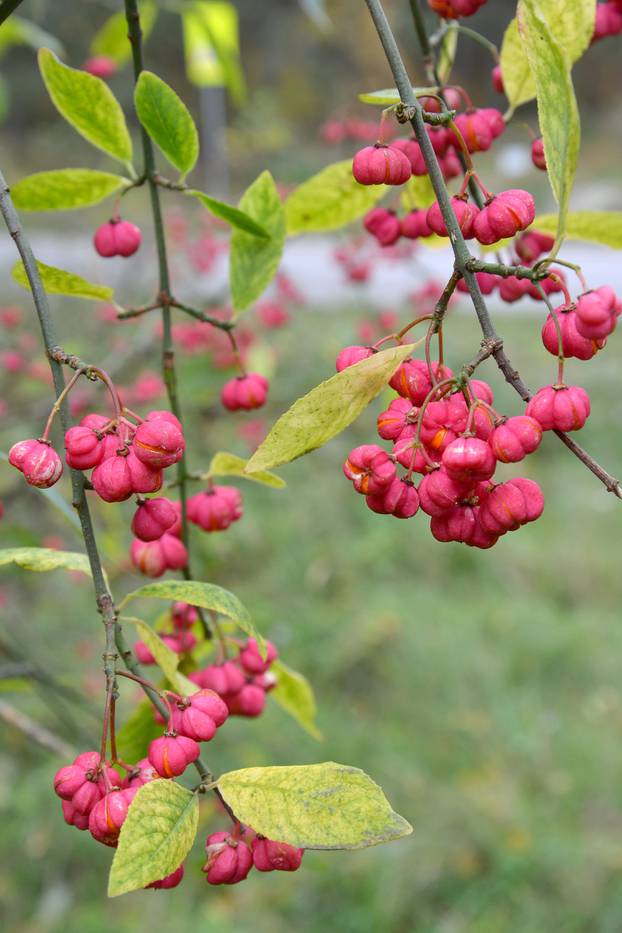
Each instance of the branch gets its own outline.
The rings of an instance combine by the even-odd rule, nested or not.
[[[415,96],[395,39],[380,0],[365,0],[383,48],[402,102],[406,107],[414,109],[411,124],[420,147],[448,234],[455,258],[455,270],[462,274],[471,297],[484,339],[491,345],[497,345],[492,355],[506,380],[526,402],[532,394],[505,353],[501,339],[496,331],[472,269],[477,262],[469,251],[452,208],[450,199],[438,161],[425,127],[421,105]],[[606,471],[578,444],[562,432],[555,432],[562,442],[598,477],[608,490],[622,498],[622,490],[618,481]],[[425,31],[421,12],[417,0],[409,0],[425,60],[430,51],[427,35],[421,42],[421,33]]]
[[[171,306],[172,302],[166,242],[156,170],[153,144],[146,130],[141,125],[141,134],[145,175],[148,183],[157,252],[159,275],[159,300],[161,304],[163,329],[162,356],[162,371],[171,410],[181,422],[182,416],[177,387],[177,379],[171,317]],[[131,44],[135,83],[143,70],[142,33],[137,0],[125,0],[125,9],[128,26],[128,37]],[[182,539],[187,548],[189,544],[187,510],[187,463],[185,452],[177,466],[181,513]],[[206,637],[211,637],[211,630],[202,610],[197,609]],[[186,580],[193,579],[189,560],[182,572]]]
[[[7,20],[8,17],[19,7],[23,0],[5,0],[0,5],[0,25]]]
[[[15,708],[0,698],[0,719],[9,725],[15,728],[47,750],[62,757],[67,760],[73,760],[77,752],[61,738],[40,724],[36,722],[24,713]]]

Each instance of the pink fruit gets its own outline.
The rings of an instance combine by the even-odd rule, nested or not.
[[[240,376],[230,380],[221,388],[221,401],[224,407],[231,411],[242,410],[253,410],[261,407],[265,404],[268,392],[269,384],[267,379],[258,373],[250,373],[244,376]]]
[[[542,438],[542,429],[538,421],[531,417],[524,415],[509,418],[495,428],[489,439],[489,443],[497,460],[505,463],[518,462],[538,448]]]
[[[153,578],[161,576],[167,569],[178,570],[186,566],[188,558],[188,554],[185,545],[176,536],[166,533],[158,539],[150,542],[144,542],[136,539],[132,541],[130,552],[131,561],[136,568],[146,575]]]
[[[187,736],[168,733],[151,741],[148,750],[148,758],[155,771],[162,777],[169,778],[179,776],[185,771],[186,767],[198,758],[200,754],[200,748],[197,742]]]
[[[278,656],[278,652],[275,646],[269,641],[265,642],[266,655],[265,658],[261,655],[258,644],[255,638],[249,637],[245,645],[240,651],[237,660],[248,673],[255,674],[264,673]]]
[[[359,362],[372,356],[374,351],[370,347],[358,346],[348,346],[341,350],[336,360],[336,371],[340,372],[349,367]]]
[[[477,111],[480,117],[484,119],[487,123],[493,138],[493,140],[499,137],[505,132],[506,126],[503,115],[497,108],[482,108]]]
[[[131,771],[129,771],[123,783],[125,787],[141,787],[143,785],[159,778],[160,776],[155,770],[147,758],[138,761]]]
[[[547,170],[546,160],[544,152],[544,145],[542,137],[533,140],[532,144],[531,155],[533,164],[539,169],[545,171]]]
[[[151,422],[158,421],[165,421],[173,424],[183,435],[183,428],[181,423],[177,417],[171,412],[167,410],[153,410],[148,413],[146,420]]]
[[[391,484],[383,491],[366,496],[366,503],[371,510],[380,514],[389,514],[401,519],[406,519],[415,515],[419,508],[419,500],[417,492],[412,483],[404,479],[395,478]]]
[[[134,436],[132,447],[134,453],[139,460],[155,470],[166,468],[178,462],[183,455],[185,444],[182,432],[172,422],[165,420],[147,420],[139,425]]]
[[[127,456],[116,454],[103,460],[93,471],[91,478],[91,484],[100,498],[107,502],[121,502],[129,498],[134,490]]]
[[[351,451],[344,465],[343,470],[345,476],[352,481],[356,491],[364,495],[378,493],[394,479],[396,474],[395,465],[387,453],[377,445],[363,445]]]
[[[539,390],[529,402],[526,409],[526,414],[539,422],[543,430],[558,430],[566,432],[582,428],[590,414],[590,398],[583,388],[575,386],[558,386],[548,385]]]
[[[40,488],[51,488],[61,477],[63,470],[62,462],[59,456],[49,443],[44,441],[36,441],[29,448],[26,454],[21,461],[21,470],[28,484]],[[13,456],[13,461],[21,458],[21,450]]]
[[[136,252],[140,245],[142,236],[138,227],[128,221],[124,221],[119,218],[113,218],[98,228],[94,236],[94,246],[99,255],[103,257],[111,257],[117,255],[128,257]]]
[[[514,236],[518,232],[524,230],[533,222],[535,215],[535,203],[530,193],[521,189],[511,189],[501,193],[489,201],[474,219],[473,226],[474,235],[483,245],[490,245],[501,239]]]
[[[101,759],[98,752],[86,752],[77,756],[72,764],[61,768],[56,774],[54,780],[54,791],[62,800],[70,802],[77,813],[88,814],[94,805],[98,802],[105,792],[106,783],[102,773],[105,768],[107,780],[113,786],[118,786],[120,782],[119,773],[106,765],[100,768]]]
[[[163,474],[161,469],[157,469],[139,459],[136,455],[134,445],[132,445],[126,458],[127,462],[127,467],[131,481],[132,487],[132,491],[137,494],[146,494],[156,492],[162,487],[163,481]]]
[[[497,64],[492,70],[491,75],[491,79],[493,87],[497,92],[501,94],[505,93],[502,74],[501,66]]]
[[[465,239],[473,238],[474,224],[480,212],[477,206],[459,197],[453,197],[451,200],[451,205],[459,227]],[[448,231],[438,202],[435,202],[427,211],[426,219],[429,227],[433,232],[440,236],[448,236]]]
[[[113,790],[105,795],[92,809],[89,816],[89,831],[96,840],[112,847],[116,847],[121,828],[127,816],[130,804],[138,791],[137,787],[120,790]]]
[[[483,295],[491,294],[500,283],[500,278],[496,275],[484,272],[478,272],[474,274]],[[464,279],[461,278],[457,284],[457,290],[464,293],[468,293],[468,287]]]
[[[230,714],[234,715],[238,715],[250,718],[254,718],[260,715],[265,707],[266,700],[264,687],[253,683],[246,683],[236,694],[229,694],[223,697],[228,707]]]
[[[520,478],[497,485],[486,498],[480,507],[479,514],[479,520],[484,530],[491,534],[499,536],[509,531],[517,530],[520,526],[536,519],[541,515],[544,507],[544,499],[538,484],[533,481],[524,478]]]
[[[67,824],[74,826],[80,830],[84,830],[88,829],[89,819],[89,814],[78,811],[70,801],[62,800],[61,805],[64,819]]]
[[[466,407],[459,397],[455,396],[451,398],[429,403],[425,409],[421,426],[420,436],[426,447],[439,454],[465,430],[468,416]]]
[[[381,207],[377,207],[368,212],[364,217],[363,224],[366,230],[375,237],[381,246],[388,246],[392,245],[399,239],[401,230],[400,220],[397,217],[394,212]]]
[[[23,463],[27,456],[38,449],[39,441],[35,439],[28,439],[18,442],[11,447],[9,451],[8,458],[9,463],[17,469],[22,471]]]
[[[617,318],[620,311],[620,304],[613,291],[606,286],[599,289],[582,294],[576,302],[576,327],[579,334],[587,340],[602,340],[611,334],[617,325]]]
[[[418,142],[414,138],[408,139],[400,139],[396,140],[391,143],[391,148],[400,150],[406,156],[410,163],[412,174],[416,176],[422,176],[427,174],[427,168]]]
[[[596,3],[596,13],[594,31],[592,38],[592,43],[607,37],[619,34],[622,30],[622,11],[616,2]]]
[[[431,236],[433,232],[430,228],[427,221],[427,210],[413,210],[404,216],[401,221],[401,234],[405,237],[410,239],[425,238]]]
[[[400,365],[388,383],[400,396],[410,399],[416,407],[421,405],[432,388],[432,384],[427,366],[423,360],[409,359],[400,364]]]
[[[177,513],[171,502],[167,498],[159,497],[145,501],[139,505],[133,518],[131,528],[134,535],[143,542],[155,541],[163,536],[177,521]]]
[[[235,487],[215,486],[210,489],[191,497],[188,501],[187,506],[188,519],[206,532],[210,532],[226,530],[232,523],[240,519],[243,513],[241,494]]]
[[[184,701],[185,705],[182,711],[177,728],[180,734],[189,737],[197,742],[208,741],[212,739],[216,733],[218,727],[224,723],[229,714],[227,706],[218,694],[212,690],[204,689],[190,696]]]
[[[469,16],[475,13],[487,0],[428,0],[429,7],[440,16],[445,19],[456,19],[465,16]]]
[[[446,448],[442,456],[442,466],[452,479],[462,482],[475,482],[487,479],[493,475],[496,464],[496,459],[490,447],[485,441],[475,437],[459,437]]]
[[[519,300],[529,292],[529,288],[530,282],[526,279],[520,279],[514,276],[510,276],[501,280],[499,286],[499,295],[505,301],[511,303]]]
[[[256,836],[252,842],[252,853],[253,863],[256,869],[263,872],[276,870],[283,871],[296,871],[300,866],[304,853],[303,849],[294,847],[288,844],[274,841],[261,836]]]
[[[562,355],[567,358],[576,358],[582,360],[590,359],[606,344],[606,339],[597,340],[587,339],[580,334],[577,327],[577,317],[575,307],[564,305],[553,310],[558,323],[562,339]],[[559,356],[559,342],[558,331],[553,317],[549,314],[542,329],[542,342],[546,349],[554,356]]]
[[[211,884],[235,884],[244,881],[253,865],[253,857],[247,844],[241,840],[235,839],[227,832],[216,832],[207,837],[206,844],[207,861],[202,870],[206,873],[206,880]]]
[[[430,473],[422,478],[418,488],[418,492],[421,508],[429,516],[441,515],[453,509],[460,499],[464,497],[466,490],[465,484],[452,479],[442,467]]]
[[[65,433],[66,462],[72,469],[87,470],[95,467],[101,462],[104,451],[103,443],[97,436],[92,428],[78,425],[71,428]]]
[[[190,629],[200,617],[196,607],[183,602],[179,601],[172,604],[171,614],[172,622],[175,629],[182,631]]]
[[[554,244],[554,237],[548,234],[542,234],[535,230],[531,230],[519,236],[515,242],[515,249],[517,254],[522,261],[529,265],[535,262],[538,258],[551,250]]]
[[[202,688],[210,689],[223,697],[238,693],[245,684],[245,675],[233,661],[225,661],[224,663],[211,665],[190,675],[190,679]]]
[[[490,122],[479,110],[474,110],[456,115],[455,123],[463,138],[470,153],[473,153],[488,150],[491,146],[494,138]]]
[[[411,399],[403,398],[393,399],[388,409],[380,414],[377,419],[377,430],[380,437],[386,440],[397,440],[407,425],[412,423],[416,420],[418,409],[412,405]]]
[[[155,881],[146,886],[146,888],[153,889],[171,889],[177,887],[183,879],[184,875],[184,865],[182,864],[173,872],[168,875],[164,878],[158,881]]]
[[[352,165],[352,169],[355,180],[364,185],[376,185],[380,184],[395,185],[400,185],[404,183],[410,178],[412,173],[411,164],[407,156],[398,149],[377,144],[373,146],[368,146],[356,153]]]
[[[116,73],[117,69],[117,64],[114,59],[103,55],[97,55],[86,60],[83,66],[83,70],[96,77],[103,79],[107,79]]]

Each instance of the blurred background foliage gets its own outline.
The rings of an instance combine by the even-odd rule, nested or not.
[[[174,927],[177,933],[285,933],[291,931],[489,933],[615,933],[622,928],[622,718],[619,544],[619,504],[551,437],[526,468],[541,485],[548,503],[543,518],[486,553],[432,541],[424,515],[404,523],[370,513],[341,475],[341,463],[350,447],[372,440],[381,400],[342,438],[282,471],[289,485],[280,493],[243,483],[246,517],[223,535],[195,535],[197,576],[234,589],[289,665],[306,673],[316,689],[323,744],[312,741],[271,702],[261,720],[232,722],[206,750],[213,769],[337,759],[361,767],[383,786],[394,807],[414,824],[414,835],[393,845],[356,853],[307,853],[298,875],[255,875],[232,889],[208,889],[199,871],[203,856],[197,843],[183,887],[169,893],[142,892],[107,902],[105,891],[110,852],[64,824],[50,781],[60,762],[5,725],[0,728],[0,794],[3,866],[0,894],[6,926],[17,933],[121,933]],[[266,166],[286,185],[297,182],[329,161],[350,155],[357,144],[329,148],[319,140],[318,128],[327,118],[370,117],[355,93],[387,85],[387,71],[362,3],[331,0],[324,5],[286,0],[238,0],[242,59],[248,98],[242,108],[228,104],[226,140],[227,183],[234,194]],[[101,632],[87,579],[1,571],[2,641],[11,652],[1,664],[30,664],[30,679],[5,680],[3,697],[77,746],[95,745],[101,701]],[[205,353],[179,355],[193,466],[204,466],[217,448],[246,455],[256,437],[291,401],[330,373],[339,348],[358,339],[361,322],[378,325],[370,291],[362,285],[341,300],[298,306],[282,331],[266,330],[253,311],[244,326],[254,334],[253,357],[274,379],[269,406],[261,418],[224,416],[216,398],[224,377]],[[99,157],[65,127],[44,95],[31,46],[6,47],[0,64],[8,92],[3,135],[3,170],[13,179],[38,169],[98,163]],[[575,206],[613,207],[619,198],[619,45],[614,40],[588,52],[575,70],[586,135]],[[116,325],[85,303],[55,299],[59,333],[67,349],[110,365],[122,385],[134,386],[142,370],[157,370],[159,350],[153,321]],[[49,398],[29,305],[7,276],[14,258],[8,242],[1,252],[3,302],[22,302],[24,326],[2,330],[2,351],[18,349],[30,359],[28,373],[0,373],[0,397],[8,403],[0,421],[0,450],[38,431]],[[591,392],[595,404],[581,441],[615,472],[622,467],[619,335],[615,336],[593,363],[569,365],[570,376]],[[80,548],[80,540],[61,513],[3,466],[0,493],[7,510],[0,529],[3,546],[26,544]],[[25,0],[19,13],[63,43],[65,60],[78,67],[88,55],[92,34],[119,5]],[[160,2],[161,12],[147,47],[147,63],[175,87],[198,115],[202,94],[186,77],[179,15]],[[501,325],[512,358],[534,387],[550,379],[551,360],[539,345],[539,319],[530,305],[509,310]],[[128,566],[130,506],[109,507],[94,505],[101,546],[115,593],[123,594],[141,583]],[[99,213],[26,217],[36,239],[68,254],[67,266],[88,276],[78,240],[87,242]],[[462,40],[455,73],[477,102],[500,105],[489,82],[490,64],[480,46]],[[459,367],[479,343],[476,325],[458,307],[447,327],[448,363]],[[146,299],[136,284],[153,276],[149,239],[119,281],[121,300],[130,305]],[[498,41],[515,5],[505,0],[485,5],[471,24]],[[486,170],[499,178],[511,166],[512,144],[528,148],[519,118],[496,154],[484,156]],[[406,3],[388,2],[415,77],[421,79]],[[483,376],[492,380],[500,409],[516,414],[520,406],[487,363]],[[201,294],[202,280],[190,280],[180,247],[174,261],[179,282]],[[110,81],[115,92],[129,106],[131,87],[127,68]],[[412,281],[426,281],[425,261],[414,260]],[[219,828],[223,819],[206,809],[204,830]],[[122,709],[129,712],[136,696],[126,685]],[[414,316],[412,304],[395,309],[403,322]],[[49,675],[78,697],[41,682]],[[546,204],[546,179],[539,175],[536,189]]]

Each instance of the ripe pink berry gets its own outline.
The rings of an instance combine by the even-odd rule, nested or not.
[[[147,420],[139,425],[134,436],[132,448],[137,458],[152,469],[164,469],[178,462],[183,455],[185,444],[182,432],[172,422],[162,419],[153,421]]]
[[[92,428],[78,425],[71,428],[65,433],[66,462],[72,469],[87,470],[95,467],[101,462],[104,451],[103,443],[96,435]]]
[[[29,454],[37,450],[40,443],[37,439],[28,439],[20,441],[13,445],[9,451],[8,458],[9,463],[17,469],[22,471],[24,461]]]
[[[225,530],[234,522],[240,519],[243,513],[241,493],[235,487],[215,486],[188,499],[187,508],[188,519],[207,532],[212,532]]]
[[[74,826],[80,830],[84,830],[88,829],[89,819],[89,814],[81,812],[75,808],[71,802],[66,800],[62,800],[61,805],[64,819],[67,824]]]
[[[400,139],[393,141],[390,145],[391,148],[400,150],[408,159],[410,163],[412,174],[416,176],[422,176],[427,174],[427,168],[418,142],[414,138],[408,139]]]
[[[490,447],[485,441],[475,437],[459,437],[446,448],[442,456],[442,465],[451,478],[458,481],[475,482],[487,479],[493,475],[496,464],[496,459]]]
[[[142,541],[147,542],[157,540],[177,522],[177,513],[172,503],[167,498],[159,497],[142,502],[138,507],[132,521],[131,528],[134,535]]]
[[[458,114],[455,119],[455,123],[463,137],[469,152],[473,153],[482,151],[486,151],[491,147],[494,137],[489,119],[478,110]]]
[[[451,542],[466,543],[473,537],[477,523],[477,508],[467,503],[456,505],[440,514],[432,516],[430,526],[433,537],[442,543]]]
[[[257,312],[262,324],[268,328],[278,328],[282,327],[289,322],[290,318],[289,312],[285,306],[275,301],[264,301],[257,305]]]
[[[86,752],[77,756],[72,764],[61,768],[56,774],[54,780],[54,791],[62,800],[70,802],[77,813],[88,813],[105,792],[105,781],[101,772],[105,769],[109,783],[114,786],[118,786],[120,782],[119,773],[106,765],[100,768],[101,759],[98,752]]]
[[[380,414],[377,419],[377,430],[380,437],[386,440],[397,440],[407,425],[412,423],[416,420],[418,409],[412,405],[411,399],[403,398],[393,399],[388,409]]]
[[[202,869],[206,874],[206,880],[211,884],[235,884],[244,881],[253,865],[253,857],[247,844],[241,840],[235,839],[227,832],[217,832],[208,836],[206,842],[207,861]]]
[[[430,516],[441,515],[453,509],[464,495],[466,489],[465,484],[452,479],[442,467],[424,476],[419,484],[418,491],[421,509]]]
[[[554,244],[554,237],[548,234],[542,234],[535,230],[531,230],[519,236],[515,242],[515,250],[520,259],[525,263],[530,265],[536,261],[542,255],[550,252]]]
[[[396,474],[395,465],[387,453],[377,445],[363,445],[351,451],[344,465],[343,470],[345,476],[352,481],[356,491],[364,495],[380,492],[385,487],[392,482]]]
[[[162,487],[163,481],[163,475],[162,470],[155,468],[139,459],[136,455],[134,446],[132,446],[126,458],[127,464],[132,486],[132,491],[137,494],[146,494],[156,492]]]
[[[535,138],[532,143],[531,155],[533,164],[539,169],[545,171],[547,170],[546,160],[544,152],[544,144],[542,138]]]
[[[276,648],[270,641],[266,641],[266,656],[264,659],[260,652],[258,644],[255,638],[249,637],[245,645],[240,651],[237,660],[248,673],[255,674],[264,673],[278,656],[278,652]]]
[[[128,457],[120,454],[116,454],[103,460],[93,471],[91,478],[91,484],[100,498],[107,502],[119,502],[124,501],[130,497],[133,491],[132,477],[128,463]]]
[[[218,694],[212,690],[206,689],[197,692],[183,701],[187,704],[182,711],[177,728],[179,733],[193,739],[197,742],[208,741],[213,738],[217,730],[225,721],[229,714],[227,706]]]
[[[375,237],[381,246],[391,246],[399,239],[401,231],[401,224],[394,212],[381,207],[375,207],[364,216],[363,224],[366,230]]]
[[[475,13],[487,0],[428,0],[429,7],[440,16],[445,19],[456,19],[465,16],[469,16]]]
[[[473,226],[473,233],[481,244],[490,245],[501,239],[514,236],[518,232],[524,230],[533,222],[535,215],[535,203],[530,193],[521,189],[511,189],[501,193],[490,200],[474,219]]]
[[[577,327],[577,314],[574,306],[563,305],[553,310],[559,326],[562,339],[562,353],[564,357],[585,360],[591,359],[606,343],[606,339],[597,340],[587,339],[580,334]],[[543,344],[552,355],[559,356],[559,341],[557,328],[553,317],[549,314],[543,326],[541,335]]]
[[[95,431],[101,430],[110,423],[110,419],[105,416],[95,413],[89,413],[80,420],[79,424],[84,427],[88,427]]]
[[[587,340],[602,340],[611,334],[617,325],[617,319],[621,306],[613,291],[605,286],[598,289],[582,294],[576,302],[576,327],[579,334]]]
[[[124,221],[119,218],[113,218],[98,228],[94,236],[94,246],[99,255],[103,257],[111,257],[117,255],[128,257],[134,254],[139,248],[142,236],[138,227],[128,221]]]
[[[407,156],[398,149],[377,144],[373,146],[368,146],[356,153],[352,165],[353,176],[358,183],[365,185],[400,185],[404,183],[410,178],[412,173],[411,164]]]
[[[459,226],[465,239],[471,239],[474,235],[474,224],[480,212],[477,206],[459,197],[452,197],[451,204]],[[427,211],[426,219],[429,227],[433,232],[440,236],[448,236],[448,231],[438,202],[435,202]]]
[[[153,889],[171,889],[177,887],[183,879],[184,875],[184,865],[182,864],[174,871],[161,880],[155,881],[146,886],[146,888]]]
[[[505,463],[518,462],[538,448],[542,438],[542,429],[538,421],[531,417],[524,415],[509,418],[494,429],[489,439],[489,443],[497,460]]]
[[[491,294],[500,283],[499,277],[493,274],[484,272],[478,272],[474,274],[483,295]],[[457,290],[464,293],[468,293],[468,286],[462,277],[457,284]]]
[[[151,741],[148,750],[148,758],[152,766],[161,777],[169,778],[179,776],[185,771],[186,767],[198,758],[200,754],[200,748],[197,742],[187,736],[168,733]]]
[[[622,11],[616,2],[606,2],[602,3],[597,3],[594,30],[592,38],[592,43],[607,37],[619,34],[622,30]]]
[[[419,500],[417,492],[412,483],[404,479],[395,478],[392,483],[381,492],[367,495],[366,503],[371,510],[380,514],[389,514],[401,519],[406,519],[415,515],[419,508]]]
[[[177,601],[172,605],[171,614],[172,621],[174,628],[180,631],[184,631],[190,629],[200,617],[196,607],[181,601]]]
[[[523,478],[518,478],[496,486],[486,498],[480,507],[479,514],[479,520],[483,528],[489,533],[499,536],[504,534],[508,531],[516,530],[522,525],[535,520],[541,515],[544,507],[544,499],[538,484],[533,481]]]
[[[100,55],[94,56],[86,60],[83,66],[83,70],[96,77],[103,79],[109,78],[117,72],[117,64],[114,59],[107,56]]]
[[[139,788],[135,787],[118,790],[113,790],[105,795],[92,809],[89,816],[89,831],[96,840],[108,846],[116,847],[121,828],[127,816],[129,807]]]
[[[468,416],[465,404],[461,404],[459,397],[451,398],[429,403],[424,412],[420,433],[421,439],[428,448],[440,454],[445,450],[447,446],[455,440],[460,433],[465,430]]]
[[[410,399],[415,406],[420,406],[432,388],[432,384],[427,366],[424,361],[415,359],[408,359],[401,364],[388,383],[400,396]]]
[[[439,159],[439,163],[444,179],[449,180],[459,177],[463,172],[462,165],[454,149],[448,148],[445,156]]]
[[[224,663],[211,665],[190,675],[190,679],[203,689],[210,689],[223,697],[238,693],[245,684],[245,676],[241,669],[232,661],[225,661]]]
[[[499,286],[499,296],[505,301],[511,303],[519,300],[529,292],[529,288],[530,282],[526,279],[520,279],[514,276],[510,276],[501,280]]]
[[[349,367],[359,362],[372,356],[374,352],[370,347],[358,346],[348,346],[341,350],[336,360],[336,371],[340,372]]]
[[[305,850],[284,843],[274,841],[261,836],[256,836],[252,842],[252,853],[253,863],[256,869],[263,872],[276,870],[283,871],[296,871],[300,866]]]
[[[543,430],[559,430],[564,432],[578,430],[583,427],[590,413],[590,401],[588,395],[582,387],[564,385],[558,386],[548,385],[539,390],[529,402],[526,409],[526,414],[539,422]]]
[[[254,683],[246,683],[236,694],[228,694],[223,697],[227,705],[231,715],[238,715],[250,718],[258,717],[263,711],[266,702],[265,693],[265,689],[261,686]]]
[[[127,774],[122,786],[130,788],[134,787],[138,788],[150,782],[159,778],[159,774],[155,770],[147,758],[143,758],[137,762],[135,766]]]
[[[410,239],[425,238],[431,236],[433,232],[430,228],[427,221],[427,210],[413,210],[404,216],[401,221],[401,234],[405,237]]]
[[[22,448],[14,453],[12,459],[9,453],[10,462],[15,466],[15,461],[19,460],[21,464],[20,468],[29,485],[39,488],[50,488],[60,479],[63,469],[62,461],[57,453],[48,442],[36,440],[30,445],[22,460],[21,456]]]
[[[221,401],[224,407],[231,411],[242,410],[253,410],[261,407],[265,404],[268,392],[269,384],[267,379],[258,373],[250,373],[244,376],[240,376],[230,380],[221,389]]]
[[[179,570],[186,566],[188,559],[188,554],[185,546],[181,540],[170,534],[166,533],[155,541],[145,542],[134,539],[131,545],[130,553],[131,561],[136,568],[146,575],[153,578],[161,576],[167,570]]]
[[[497,64],[492,70],[491,75],[491,79],[493,87],[497,92],[501,94],[505,93],[502,74],[501,66]]]
[[[150,422],[159,421],[165,421],[173,424],[183,435],[183,428],[181,423],[177,417],[171,412],[167,410],[153,410],[148,413],[146,420]]]

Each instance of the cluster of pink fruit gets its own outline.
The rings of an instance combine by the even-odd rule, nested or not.
[[[492,479],[498,464],[517,463],[539,447],[544,430],[574,431],[582,428],[590,412],[589,396],[582,388],[561,382],[541,388],[526,406],[525,414],[507,418],[494,411],[492,390],[485,381],[456,378],[448,367],[411,358],[402,363],[388,383],[399,395],[377,419],[379,437],[394,443],[391,455],[376,443],[355,448],[345,462],[344,473],[372,511],[401,518],[411,518],[420,509],[430,516],[432,535],[441,542],[455,541],[480,548],[491,548],[500,536],[538,518],[545,507],[542,492],[534,481],[520,477],[495,484]],[[342,370],[374,354],[374,347],[350,346],[340,352],[335,367]],[[598,297],[599,305],[609,307],[608,289],[589,294]],[[416,487],[412,478],[414,473],[423,476]],[[398,465],[406,471],[402,477],[397,474]]]

